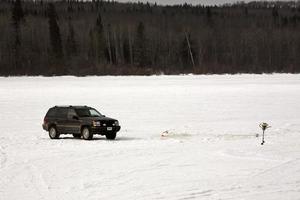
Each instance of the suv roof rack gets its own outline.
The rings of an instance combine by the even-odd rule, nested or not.
[[[82,107],[89,108],[89,106],[85,105],[56,105],[53,107],[58,108],[58,107],[71,108]]]

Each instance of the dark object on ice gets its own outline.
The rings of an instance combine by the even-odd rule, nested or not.
[[[264,133],[266,129],[272,127],[270,126],[266,123],[264,123],[266,122],[262,123],[258,126],[263,130],[263,133],[261,145],[263,145],[265,143],[264,138]]]
[[[43,129],[49,132],[49,136],[51,139],[55,139],[59,138],[60,134],[73,134],[74,138],[79,138],[83,137],[83,139],[88,140],[92,139],[94,134],[105,135],[107,139],[115,140],[117,132],[121,129],[118,120],[111,118],[107,117],[99,112],[95,109],[91,107],[85,106],[56,106],[49,109],[44,119]]]

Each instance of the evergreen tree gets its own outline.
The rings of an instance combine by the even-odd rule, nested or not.
[[[100,63],[104,59],[105,55],[105,51],[106,47],[104,31],[102,20],[101,14],[99,12],[98,15],[96,22],[95,29],[96,35],[95,36],[96,42],[96,54],[98,63]]]
[[[145,31],[145,27],[143,23],[144,22],[139,22],[138,26],[137,27],[136,36],[134,46],[134,58],[135,62],[138,66],[142,67],[148,64],[147,55],[146,38]]]
[[[273,22],[274,20],[274,25],[278,26],[279,24],[279,15],[278,8],[277,7],[273,7],[272,12]]]
[[[21,0],[18,0],[14,1],[13,5],[12,14],[13,22],[15,25],[20,23],[23,19],[24,21],[24,14],[21,3]]]
[[[17,0],[13,2],[12,15],[13,24],[14,32],[14,41],[13,48],[14,66],[14,70],[16,70],[16,73],[19,74],[22,67],[21,64],[21,49],[20,51],[21,45],[21,39],[20,24],[23,19],[24,21],[24,14],[21,3],[21,0]]]
[[[66,48],[66,56],[71,57],[71,56],[75,56],[77,53],[77,45],[75,39],[75,34],[73,26],[70,21],[69,23],[69,27],[68,25],[69,30],[68,37],[67,35]]]
[[[206,22],[208,26],[213,26],[212,12],[210,7],[208,5],[206,8]]]
[[[92,28],[89,32],[89,42],[88,55],[88,59],[92,61],[95,59],[96,55],[95,40],[95,36],[94,31]]]
[[[130,55],[130,45],[129,38],[125,38],[123,44],[123,50],[124,60],[126,64],[127,64],[131,62]]]
[[[58,17],[56,13],[55,7],[54,7],[53,3],[50,3],[48,7],[48,16],[49,30],[50,40],[52,48],[52,52],[55,57],[59,60],[63,58],[63,53],[61,37],[60,33],[60,29],[57,22]]]
[[[248,8],[246,7],[245,6],[244,11],[245,16],[248,16],[249,14]]]

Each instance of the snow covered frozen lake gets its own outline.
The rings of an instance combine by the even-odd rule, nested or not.
[[[300,75],[282,74],[272,75],[221,75],[199,76],[101,77],[16,77],[0,78],[0,200],[24,200],[47,199],[51,200],[112,199],[229,199],[266,200],[281,199],[300,200]],[[122,128],[114,142],[97,135],[95,140],[87,141],[66,136],[58,140],[50,140],[47,133],[41,127],[44,116],[49,107],[56,105],[83,105],[93,106],[104,114],[119,120]],[[261,122],[268,122],[272,127],[266,131],[266,144],[261,146],[261,131],[258,126]],[[160,137],[164,131],[168,131],[168,137]]]

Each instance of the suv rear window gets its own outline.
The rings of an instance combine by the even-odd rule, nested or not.
[[[59,108],[58,110],[57,108],[56,116],[60,118],[67,118],[68,108]]]
[[[54,117],[56,114],[56,109],[54,108],[50,108],[46,115],[48,117]]]

